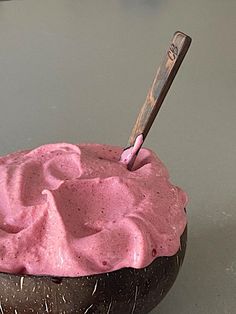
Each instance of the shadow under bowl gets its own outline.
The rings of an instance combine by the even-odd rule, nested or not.
[[[5,273],[0,273],[0,313],[8,314],[37,313],[72,313],[95,314],[146,314],[159,304],[170,289],[176,278],[183,261],[186,249],[187,235],[187,226],[181,237],[181,245],[179,250],[174,256],[168,257],[158,257],[148,266],[142,269],[124,268],[116,271],[96,275],[77,277],[59,277],[45,276],[23,275],[17,275]]]

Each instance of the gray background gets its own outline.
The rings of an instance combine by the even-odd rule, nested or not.
[[[235,82],[236,76],[235,22],[236,2],[228,0],[158,0],[101,0],[97,1],[61,0],[25,0],[19,1],[0,2],[0,153],[5,154],[16,150],[34,147],[44,143],[61,141],[74,142],[96,142],[120,145],[126,144],[132,125],[143,102],[156,70],[175,30],[181,30],[192,36],[193,43],[145,144],[156,151],[169,169],[173,182],[181,186],[188,192],[190,200],[188,207],[189,227],[189,239],[186,259],[176,284],[155,313],[170,314],[174,313],[189,314],[209,313],[230,314],[236,313],[236,148],[235,140],[236,130]]]

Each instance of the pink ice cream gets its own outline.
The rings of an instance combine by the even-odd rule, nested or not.
[[[180,238],[186,226],[186,216],[184,210],[187,200],[186,194],[168,181],[168,174],[167,170],[160,160],[149,149],[141,149],[135,162],[132,171],[127,170],[126,166],[119,161],[123,148],[111,146],[94,144],[86,144],[76,145],[61,143],[45,145],[30,151],[17,152],[0,158],[0,271],[5,272],[35,274],[47,274],[61,276],[82,276],[113,271],[125,267],[141,268],[147,266],[158,256],[170,256],[175,254],[180,246]]]

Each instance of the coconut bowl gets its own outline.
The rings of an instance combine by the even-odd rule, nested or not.
[[[6,273],[0,273],[0,314],[45,313],[53,313],[57,314],[62,313],[105,314],[145,314],[149,312],[160,303],[172,286],[175,281],[185,255],[187,236],[187,226],[181,237],[181,245],[179,250],[174,256],[168,257],[157,257],[151,264],[144,268],[139,269],[125,268],[115,271],[96,275],[77,277],[59,277],[27,275],[18,275]]]

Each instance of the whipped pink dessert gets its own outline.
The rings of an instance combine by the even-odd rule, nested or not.
[[[119,161],[123,148],[105,145],[91,144],[74,145],[65,143],[45,145],[32,150],[17,152],[0,158],[0,271],[13,273],[46,274],[57,276],[79,276],[95,274],[113,271],[125,267],[141,268],[149,265],[157,256],[170,256],[176,254],[180,246],[180,238],[186,226],[186,215],[184,209],[187,202],[186,194],[180,189],[169,182],[167,169],[151,150],[141,148],[132,171],[127,170],[126,165]]]

